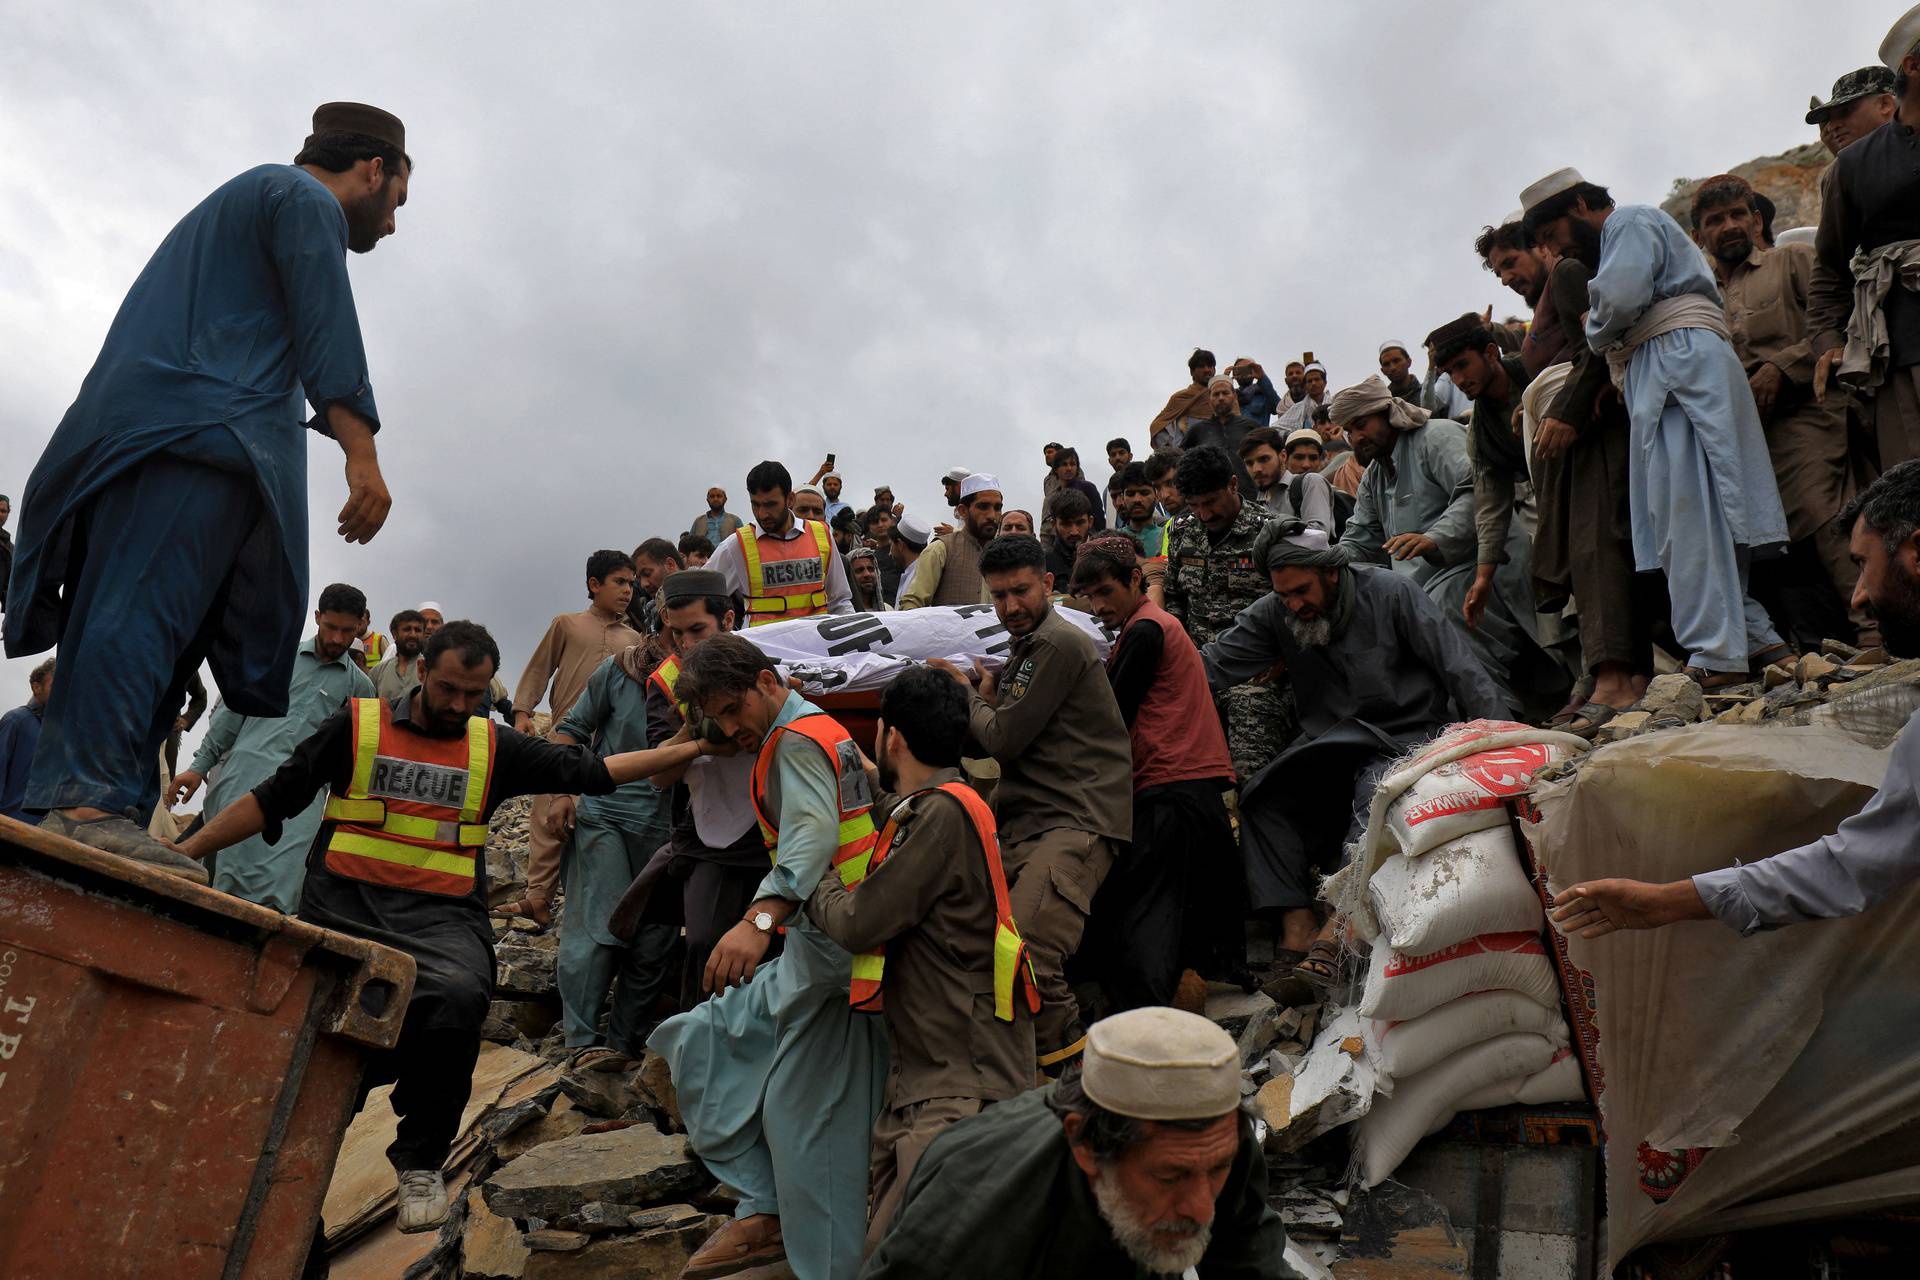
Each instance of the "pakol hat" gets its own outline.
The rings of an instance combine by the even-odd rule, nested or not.
[[[678,570],[666,578],[662,588],[663,598],[668,605],[700,597],[724,597],[730,595],[723,573],[702,568]]]
[[[1167,1007],[1140,1007],[1097,1022],[1088,1032],[1081,1085],[1093,1103],[1118,1115],[1149,1121],[1214,1119],[1235,1112],[1239,1105],[1241,1076],[1237,1044],[1223,1029],[1202,1016]]]
[[[349,102],[330,102],[315,109],[312,121],[313,136],[333,134],[356,134],[371,137],[391,145],[404,154],[406,150],[404,124],[395,116],[379,108],[365,104]]]
[[[1548,199],[1583,184],[1585,180],[1577,169],[1567,167],[1555,171],[1524,188],[1520,195],[1523,216]]]
[[[1830,98],[1824,102],[1815,97],[1810,98],[1810,105],[1805,117],[1806,123],[1816,125],[1824,123],[1836,108],[1870,96],[1895,93],[1898,78],[1889,67],[1876,65],[1857,69],[1838,78],[1833,84]]]
[[[1901,61],[1920,44],[1920,5],[1916,5],[1895,22],[1879,49],[1880,59],[1887,68],[1897,72]]]

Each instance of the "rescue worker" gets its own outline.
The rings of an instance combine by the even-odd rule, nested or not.
[[[746,480],[754,519],[721,541],[706,567],[723,575],[730,591],[744,599],[748,627],[829,613],[845,614],[854,612],[847,572],[826,524],[796,518],[790,506],[793,494],[790,474],[783,464],[765,460],[751,469]]]
[[[356,698],[298,746],[280,769],[178,847],[196,860],[261,833],[271,840],[325,788],[330,790],[319,834],[309,852],[300,915],[310,923],[396,948],[415,957],[418,975],[396,1046],[370,1055],[356,1108],[374,1087],[392,1082],[398,1134],[386,1153],[398,1176],[397,1226],[405,1233],[436,1229],[449,1215],[442,1170],[469,1096],[495,973],[484,858],[489,816],[505,800],[528,793],[606,795],[620,785],[696,758],[704,748],[687,737],[662,748],[597,758],[586,747],[549,743],[496,724],[482,715],[499,652],[487,630],[471,621],[452,621],[440,628],[426,646],[424,680],[405,700],[392,706],[375,698]]]
[[[1001,536],[984,550],[980,564],[999,619],[1013,641],[998,679],[977,666],[971,676],[941,658],[929,661],[970,690],[970,739],[1002,768],[994,798],[1012,884],[1012,911],[1027,940],[1043,1002],[1036,1028],[1037,1066],[1051,1074],[1063,1073],[1085,1046],[1079,1006],[1062,969],[1079,947],[1094,896],[1132,830],[1132,760],[1128,731],[1099,655],[1087,635],[1052,608],[1049,594],[1058,586],[1044,568],[1045,555],[1037,539]]]
[[[868,1008],[878,994],[882,959],[876,952],[854,956],[819,929],[801,908],[828,874],[851,886],[865,877],[876,842],[870,789],[859,749],[839,723],[789,689],[770,657],[738,635],[713,635],[683,661],[675,692],[756,761],[748,790],[772,864],[744,916],[715,944],[704,973],[714,998],[662,1023],[647,1045],[667,1061],[692,1149],[718,1179],[738,1193],[736,1215],[690,1258],[682,1276],[694,1280],[785,1259],[798,1280],[850,1280],[860,1266],[867,1201],[867,1155],[887,1073],[886,1027]],[[784,951],[775,959],[764,958],[778,928],[784,928]]]
[[[941,672],[915,665],[893,679],[883,694],[874,763],[866,771],[884,822],[867,875],[854,892],[833,875],[823,878],[807,909],[822,931],[853,953],[884,950],[884,1018],[893,1052],[883,1113],[872,1131],[870,1253],[883,1236],[921,1154],[950,1125],[1030,1088],[1035,1049],[1033,1017],[1040,1005],[1013,918],[993,814],[960,772],[961,750],[968,731],[968,696]]]

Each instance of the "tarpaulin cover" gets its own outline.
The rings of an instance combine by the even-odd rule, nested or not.
[[[1812,923],[1744,938],[1716,920],[1557,942],[1579,1048],[1601,1108],[1607,1146],[1608,1268],[1645,1242],[1863,1212],[1920,1199],[1920,889],[1909,888],[1855,919]],[[1637,737],[1597,750],[1569,777],[1538,784],[1523,833],[1551,893],[1583,880],[1613,877],[1668,881],[1776,853],[1826,834],[1863,806],[1885,774],[1885,737],[1864,740],[1832,722],[1805,726],[1701,726]]]

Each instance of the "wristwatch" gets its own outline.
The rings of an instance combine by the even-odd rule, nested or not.
[[[756,930],[762,933],[772,933],[774,926],[774,920],[770,912],[760,911],[754,913],[747,918]]]

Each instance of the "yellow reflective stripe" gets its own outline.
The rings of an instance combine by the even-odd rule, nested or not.
[[[869,851],[837,863],[835,868],[844,887],[852,888],[863,880],[867,874],[873,854]]]
[[[377,699],[363,698],[355,700],[356,745],[353,769],[347,795],[355,799],[365,799],[369,793],[373,766],[378,752],[380,733],[379,703]]]
[[[801,608],[816,608],[826,605],[828,595],[823,591],[800,595],[785,595],[751,596],[746,599],[749,613],[791,612]]]
[[[485,844],[489,828],[484,824],[470,824],[436,820],[420,816],[394,813],[386,816],[380,827],[383,834],[437,842],[441,844],[458,844],[464,846],[480,846]]]
[[[884,955],[879,953],[862,953],[852,956],[852,977],[856,980],[865,980],[878,983],[882,980],[884,965]]]
[[[1017,983],[1018,963],[1022,940],[1018,934],[1004,923],[996,924],[993,961],[994,1011],[996,1019],[1007,1022],[1014,1021],[1014,1006],[1013,995]]]
[[[386,818],[386,803],[381,799],[354,799],[329,795],[325,804],[323,816],[328,820],[358,823],[377,824]]]
[[[829,556],[832,554],[827,526],[819,522],[807,521],[814,535],[817,550],[823,565],[823,571],[830,570],[830,563]]]
[[[468,720],[468,752],[466,788],[461,814],[462,822],[472,823],[477,820],[484,804],[488,770],[489,729],[490,721],[484,717],[475,716]]]
[[[328,846],[329,850],[432,871],[471,878],[475,872],[475,856],[421,847],[352,832],[336,831]]]
[[[741,542],[748,586],[748,605],[750,612],[752,607],[752,598],[756,589],[764,589],[764,585],[761,581],[761,557],[759,552],[757,535],[752,526],[748,525],[739,530],[736,535]]]
[[[459,824],[456,837],[458,843],[463,846],[475,847],[484,846],[489,836],[489,827],[485,824]]]

